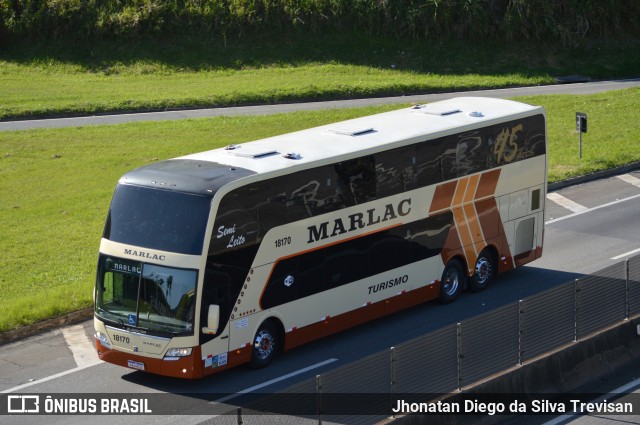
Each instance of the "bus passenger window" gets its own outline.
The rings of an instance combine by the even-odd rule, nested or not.
[[[319,215],[339,209],[343,205],[337,205],[336,198],[336,192],[334,184],[336,180],[335,172],[331,166],[323,166],[295,173],[287,179],[286,186],[288,195],[287,210],[287,215],[290,221],[297,221],[306,218]]]
[[[442,162],[441,156],[445,148],[445,144],[443,139],[437,139],[423,142],[417,145],[416,152],[416,163],[415,167],[417,184],[418,188],[441,182],[443,181]]]
[[[540,207],[540,189],[536,189],[531,192],[531,211],[535,211],[539,209]]]
[[[338,175],[338,193],[346,206],[350,206],[367,202],[376,198],[376,173],[374,160],[372,156],[368,156],[338,163],[335,167]]]
[[[411,147],[406,147],[387,152],[376,154],[376,192],[379,198],[393,195],[416,188],[416,155],[415,148]]]
[[[460,139],[457,144],[456,151],[456,173],[458,177],[469,175],[487,169],[487,152],[486,147],[477,131],[460,135]]]
[[[447,149],[440,158],[440,164],[442,176],[443,181],[454,179],[458,176],[456,164],[456,160],[455,149]]]

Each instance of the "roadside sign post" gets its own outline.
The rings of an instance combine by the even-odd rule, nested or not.
[[[587,132],[587,113],[576,112],[576,130],[579,134],[579,158],[582,159],[582,134]]]

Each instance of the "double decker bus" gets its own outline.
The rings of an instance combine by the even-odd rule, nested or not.
[[[483,291],[499,273],[513,269],[542,256],[547,167],[545,113],[542,108],[507,100],[487,98],[457,98],[313,128],[146,165],[124,174],[115,188],[100,246],[95,293],[95,343],[100,359],[122,366],[168,376],[197,379],[246,362],[257,368],[268,365],[278,352],[429,300],[454,301],[462,290]]]

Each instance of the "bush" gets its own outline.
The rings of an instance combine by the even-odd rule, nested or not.
[[[346,31],[414,39],[454,39],[468,40],[487,39],[508,41],[545,40],[558,40],[565,45],[577,45],[590,38],[639,37],[640,27],[636,23],[640,15],[640,2],[628,0],[496,0],[192,0],[0,0],[0,35],[25,38],[90,37],[96,38],[165,36],[186,34],[195,35],[223,35],[227,37],[240,37],[247,34],[269,32],[282,34],[299,31],[315,33],[326,31]]]

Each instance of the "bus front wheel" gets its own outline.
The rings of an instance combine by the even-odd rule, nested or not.
[[[277,352],[278,346],[277,338],[278,334],[276,328],[271,322],[267,321],[260,326],[254,338],[251,361],[252,368],[257,369],[262,368],[270,364]]]
[[[456,300],[465,284],[466,275],[460,261],[456,259],[452,259],[447,264],[443,272],[440,284],[440,293],[439,298],[442,303],[449,303]]]

